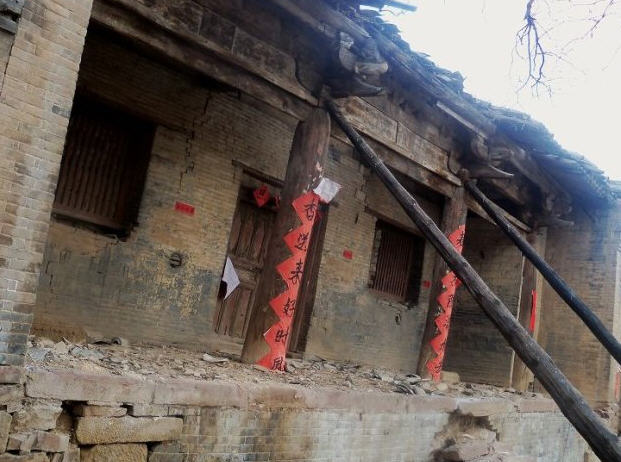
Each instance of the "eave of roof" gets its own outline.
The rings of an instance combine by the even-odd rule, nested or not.
[[[466,119],[473,118],[474,126],[483,119],[488,131],[491,125],[495,131],[505,134],[517,145],[529,152],[542,168],[550,175],[579,202],[591,206],[609,206],[615,203],[618,192],[604,172],[583,156],[564,149],[555,139],[553,134],[541,123],[532,119],[529,115],[511,109],[494,106],[490,103],[477,99],[464,91],[463,78],[460,74],[439,67],[429,59],[428,55],[411,50],[409,44],[402,39],[399,29],[393,24],[386,23],[376,11],[356,9],[364,1],[348,0],[330,0],[337,8],[376,37],[380,34],[391,42],[407,57],[408,63],[400,63],[402,67],[409,70],[408,75],[418,83],[425,79],[425,87],[432,87],[444,96],[452,97],[457,106],[454,110]],[[421,71],[428,73],[425,77]]]

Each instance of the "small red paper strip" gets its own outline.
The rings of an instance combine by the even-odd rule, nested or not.
[[[536,323],[537,309],[537,294],[536,290],[532,290],[531,293],[531,307],[530,318],[529,329],[531,333],[535,332]]]
[[[292,322],[296,307],[299,290],[302,281],[308,249],[313,230],[313,226],[318,217],[319,197],[312,191],[299,196],[291,204],[302,224],[282,238],[293,255],[277,265],[276,269],[288,288],[282,293],[270,300],[269,304],[279,318],[278,322],[272,326],[265,332],[264,337],[270,349],[269,353],[256,363],[271,370],[285,371],[286,367],[286,354]]]
[[[426,366],[434,381],[439,381],[443,365],[451,318],[455,294],[461,283],[461,282],[453,272],[449,272],[441,279],[442,287],[442,291],[436,300],[439,306],[440,312],[434,320],[437,330],[437,335],[430,341],[430,345],[436,356],[427,362]],[[465,233],[465,225],[461,225],[447,237],[460,254],[463,249]]]
[[[195,212],[195,207],[189,204],[183,202],[177,201],[175,204],[175,210],[179,212],[190,216],[194,216]]]

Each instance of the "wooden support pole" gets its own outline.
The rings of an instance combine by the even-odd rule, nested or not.
[[[281,196],[281,205],[277,213],[268,247],[262,276],[258,285],[254,306],[252,311],[241,357],[242,362],[255,364],[270,351],[264,335],[279,319],[268,302],[285,289],[285,284],[276,269],[277,265],[292,255],[283,239],[285,235],[300,225],[300,221],[292,205],[293,200],[312,189],[320,179],[327,154],[330,137],[331,126],[330,117],[324,109],[316,108],[305,121],[299,123],[294,137]]]
[[[451,271],[445,261],[440,255],[436,255],[434,264],[433,277],[433,284],[429,304],[425,328],[421,345],[418,367],[418,374],[424,378],[431,378],[432,374],[428,366],[430,361],[437,356],[431,344],[432,340],[438,335],[438,328],[436,324],[436,319],[445,310],[438,304],[438,298],[444,289],[442,279]],[[446,199],[444,205],[442,219],[440,227],[442,232],[448,237],[453,232],[466,224],[466,218],[468,209],[465,200],[465,193],[463,188],[456,188],[453,197]]]
[[[527,259],[525,259],[522,272],[522,284],[518,314],[518,319],[520,323],[524,328],[528,329],[533,338],[537,341],[539,328],[539,319],[542,307],[542,298],[543,278],[532,263]],[[526,391],[533,381],[534,377],[532,373],[519,358],[515,358],[513,366],[512,379],[512,387],[519,391]],[[546,245],[547,228],[541,228],[536,231],[530,233],[526,235],[526,240],[535,248],[538,253],[543,253]]]
[[[539,346],[519,323],[505,305],[491,290],[471,266],[452,245],[448,239],[424,211],[408,191],[403,187],[366,142],[348,122],[335,104],[329,99],[326,103],[331,114],[352,142],[366,163],[379,177],[398,201],[408,215],[456,274],[492,322],[553,398],[563,413],[588,443],[601,460],[621,462],[621,449],[616,438],[593,411],[579,392],[567,379],[545,351]]]
[[[483,207],[486,212],[507,235],[522,252],[526,257],[538,270],[559,295],[581,319],[617,362],[621,366],[621,344],[591,309],[587,306],[561,277],[536,251],[502,215],[495,204],[488,199],[478,188],[474,180],[465,181],[465,186],[475,200]]]

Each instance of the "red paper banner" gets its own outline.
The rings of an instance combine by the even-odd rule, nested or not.
[[[436,356],[427,362],[426,366],[434,381],[439,381],[443,365],[451,318],[455,294],[461,283],[461,282],[453,272],[449,272],[441,279],[442,287],[442,291],[436,300],[438,304],[440,312],[434,320],[437,330],[437,335],[430,341],[430,345]],[[447,237],[460,254],[463,249],[465,233],[465,225],[461,225]]]
[[[532,290],[531,293],[531,309],[530,318],[529,329],[533,334],[535,331],[536,324],[537,306],[537,294],[536,290]]]
[[[285,371],[286,363],[285,358],[300,285],[302,281],[307,254],[314,224],[318,217],[319,197],[312,191],[300,196],[293,201],[292,205],[301,222],[300,226],[283,237],[285,243],[293,255],[277,265],[277,271],[287,285],[287,290],[270,300],[269,304],[280,320],[268,329],[264,336],[266,342],[270,348],[270,352],[258,361],[258,364],[271,370]]]

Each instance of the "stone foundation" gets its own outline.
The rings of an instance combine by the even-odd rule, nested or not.
[[[540,398],[459,398],[374,392],[344,391],[332,388],[308,387],[278,383],[249,383],[136,377],[89,373],[66,369],[46,369],[29,367],[23,385],[3,385],[3,404],[8,412],[0,412],[0,445],[8,451],[0,461],[44,462],[113,461],[121,462],[276,461],[400,461],[465,460],[563,462],[584,461],[586,444],[559,412],[551,400]]]

